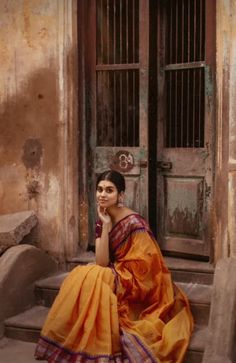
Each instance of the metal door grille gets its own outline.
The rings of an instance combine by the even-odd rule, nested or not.
[[[204,147],[204,68],[197,69],[174,71],[168,72],[166,76],[167,86],[167,126],[166,124],[167,137],[166,142],[168,147]]]
[[[165,52],[166,64],[165,68],[166,80],[166,128],[165,141],[166,147],[188,147],[195,148],[204,147],[205,107],[205,4],[205,0],[166,0],[166,43]]]
[[[123,70],[121,71],[97,71],[97,146],[138,146],[139,134],[139,70]]]
[[[201,61],[205,59],[205,0],[166,0],[167,18],[167,31],[166,64],[184,63]]]
[[[140,73],[139,68],[139,0],[97,0],[96,5],[97,18],[96,33],[97,38],[96,43],[96,90],[97,94],[96,113],[97,146],[139,146],[139,77]]]
[[[135,63],[139,62],[139,34],[138,30],[139,18],[139,0],[97,0],[97,64],[112,64]]]

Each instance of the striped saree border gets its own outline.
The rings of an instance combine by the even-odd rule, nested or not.
[[[130,363],[159,363],[159,360],[156,359],[151,352],[140,339],[135,335],[125,331],[126,330],[122,329],[122,344],[124,351],[128,357],[130,361]]]
[[[58,343],[44,336],[40,336],[36,349],[35,354],[35,359],[40,360],[48,360],[49,363],[130,363],[129,358],[125,357],[121,354],[111,355],[102,354],[98,355],[92,355],[88,353],[84,352],[75,352],[66,348],[62,346]]]

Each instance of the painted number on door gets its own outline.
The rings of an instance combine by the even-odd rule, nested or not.
[[[134,166],[134,158],[132,154],[129,151],[125,150],[121,150],[117,152],[112,161],[111,168],[118,170],[116,171],[126,172],[130,171]]]

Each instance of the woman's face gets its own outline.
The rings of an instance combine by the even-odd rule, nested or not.
[[[111,182],[107,180],[104,180],[100,181],[97,187],[96,196],[98,204],[103,208],[108,208],[112,206],[117,204],[119,194],[117,189],[115,185]]]

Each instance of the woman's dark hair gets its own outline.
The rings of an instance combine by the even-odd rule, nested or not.
[[[125,181],[124,176],[120,173],[114,170],[106,170],[98,176],[96,184],[96,189],[100,181],[105,180],[112,182],[116,187],[119,193],[123,191],[124,193],[125,189]]]

